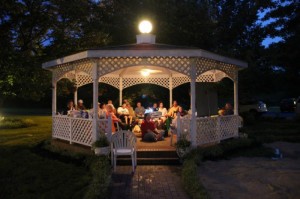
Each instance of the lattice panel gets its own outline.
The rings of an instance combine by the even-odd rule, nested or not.
[[[63,139],[66,140],[70,140],[70,130],[71,122],[70,118],[62,116],[53,116],[52,119],[52,137],[57,138]]]
[[[176,88],[178,86],[182,85],[182,84],[190,82],[190,78],[187,76],[183,76],[181,77],[173,77],[172,80],[172,88]]]
[[[213,74],[209,74],[207,75],[201,75],[196,78],[196,82],[215,82],[214,75]]]
[[[98,120],[99,135],[103,133],[108,133],[108,126],[109,128],[108,124],[108,120],[106,119],[100,119],[102,120]]]
[[[117,77],[101,77],[99,80],[99,82],[105,83],[110,85],[118,89],[119,89],[120,83],[120,79]]]
[[[52,78],[54,82],[56,82],[60,79],[67,73],[70,71],[74,70],[74,65],[73,65],[69,63],[68,64],[60,65],[56,66],[53,70],[53,74]]]
[[[190,127],[191,119],[190,117],[185,117],[181,119],[180,122],[181,122],[180,124],[181,130],[180,130],[181,132],[179,133],[184,134],[186,132],[187,132],[186,136],[187,140],[189,140],[190,142],[191,138],[191,134],[190,136],[191,131]]]
[[[78,74],[77,77],[76,81],[77,85],[77,87],[81,87],[82,86],[93,82],[93,80],[91,76],[82,74]]]
[[[123,87],[124,89],[131,86],[143,83],[148,83],[158,85],[166,88],[169,89],[169,78],[147,78],[142,77],[138,78],[123,78]]]
[[[238,70],[237,67],[231,64],[229,64],[221,62],[217,62],[217,61],[204,58],[197,58],[196,61],[196,72],[197,76],[207,71],[215,69],[220,70],[224,72],[230,77],[234,80],[236,79],[237,71]]]
[[[219,117],[220,119],[220,138],[221,140],[233,137],[237,137],[238,135],[238,129],[240,125],[240,117],[236,115],[232,115],[230,116],[225,116]]]
[[[217,82],[222,80],[224,78],[229,76],[227,75],[223,72],[217,72],[215,75],[215,81]]]
[[[75,76],[74,72],[71,71],[65,74],[59,79],[56,81],[59,81],[61,79],[66,78],[70,80],[71,82],[74,78],[75,80]]]
[[[52,69],[53,73],[53,81],[55,81],[55,82],[62,78],[64,75],[70,71],[75,70],[82,71],[91,76],[92,78],[93,70],[93,64],[92,60],[88,59],[84,59],[86,60],[81,60],[76,62],[66,63],[67,64],[58,65],[54,68]]]
[[[187,57],[149,57],[151,58],[147,58],[147,63],[149,63],[151,65],[165,67],[178,72],[189,76],[190,74],[191,68],[190,59]]]
[[[219,141],[219,136],[217,130],[217,117],[213,117],[215,118],[197,118],[196,122],[197,128],[196,141],[197,145],[201,145],[203,144],[215,142]]]
[[[101,76],[128,66],[132,66],[139,65],[142,63],[142,58],[140,57],[109,57],[107,58],[101,58],[98,62],[98,75]]]
[[[76,62],[74,65],[76,70],[82,71],[91,76],[92,78],[93,74],[93,66],[94,62],[91,60],[87,59],[85,60],[84,60],[80,62]]]
[[[72,129],[72,139],[71,137],[72,142],[77,143],[83,144],[84,145],[91,146],[92,142],[92,120],[85,119],[79,118],[72,118],[72,123],[71,121]]]

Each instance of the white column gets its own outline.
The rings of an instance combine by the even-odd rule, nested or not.
[[[196,126],[196,93],[195,89],[196,75],[196,67],[194,62],[192,62],[190,77],[191,79],[190,85],[191,87],[191,110],[192,114],[191,117],[191,130],[190,128],[192,147],[195,148],[196,146],[196,135],[197,131]]]
[[[236,79],[234,81],[234,115],[238,115],[239,114],[238,111],[238,103],[239,105],[238,100],[238,78],[236,74]]]
[[[52,80],[52,114],[53,116],[56,115],[57,109],[57,96],[56,98],[57,92],[57,85],[56,81]]]
[[[75,106],[77,106],[78,98],[78,94],[77,89],[78,91],[77,82],[77,73],[75,69],[75,75],[76,89],[74,92],[74,102]]]
[[[121,107],[122,105],[122,98],[123,84],[123,79],[121,76],[119,79],[119,103]]]
[[[173,86],[172,77],[170,74],[169,81],[169,96],[170,94],[169,101],[169,107],[172,107],[173,99],[173,95],[172,97],[173,93],[172,90]]]
[[[98,78],[99,80],[98,73],[98,65],[99,64],[95,63],[93,65],[93,111],[94,109],[93,116],[93,126],[92,137],[92,141],[95,142],[98,138],[98,127],[97,123],[98,119]]]

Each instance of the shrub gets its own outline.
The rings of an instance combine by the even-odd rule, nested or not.
[[[184,162],[182,172],[182,183],[184,187],[184,188],[190,196],[191,198],[196,199],[201,199],[210,198],[207,192],[203,186],[198,178],[197,166],[196,162],[194,158],[189,158]]]
[[[93,147],[106,147],[110,145],[110,143],[105,135],[101,135],[98,140],[93,143]]]
[[[88,190],[85,195],[85,198],[90,199],[104,199],[108,198],[109,191],[108,190],[111,179],[111,176],[110,165],[107,157],[103,156],[99,156],[101,157],[94,157],[91,161],[90,166],[90,170],[93,177],[92,181],[90,183]]]

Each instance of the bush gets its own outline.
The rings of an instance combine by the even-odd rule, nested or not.
[[[111,173],[110,166],[108,158],[104,156],[99,156],[101,157],[93,157],[90,164],[90,170],[93,177],[92,181],[89,186],[89,188],[85,196],[85,198],[90,199],[104,199],[108,198],[109,191],[108,190],[111,180]]]
[[[201,199],[210,198],[207,192],[203,186],[198,179],[197,166],[196,162],[194,158],[189,158],[184,162],[182,172],[182,183],[185,189],[191,198],[196,199]]]
[[[1,118],[0,123],[0,129],[12,129],[21,128],[25,128],[38,125],[32,120],[30,119],[8,118]]]

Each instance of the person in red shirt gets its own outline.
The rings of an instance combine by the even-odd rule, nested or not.
[[[144,120],[141,125],[142,137],[142,139],[143,141],[154,142],[158,141],[163,140],[163,134],[164,132],[165,131],[156,129],[155,123],[152,120],[151,122],[151,117],[149,113],[144,115]]]

